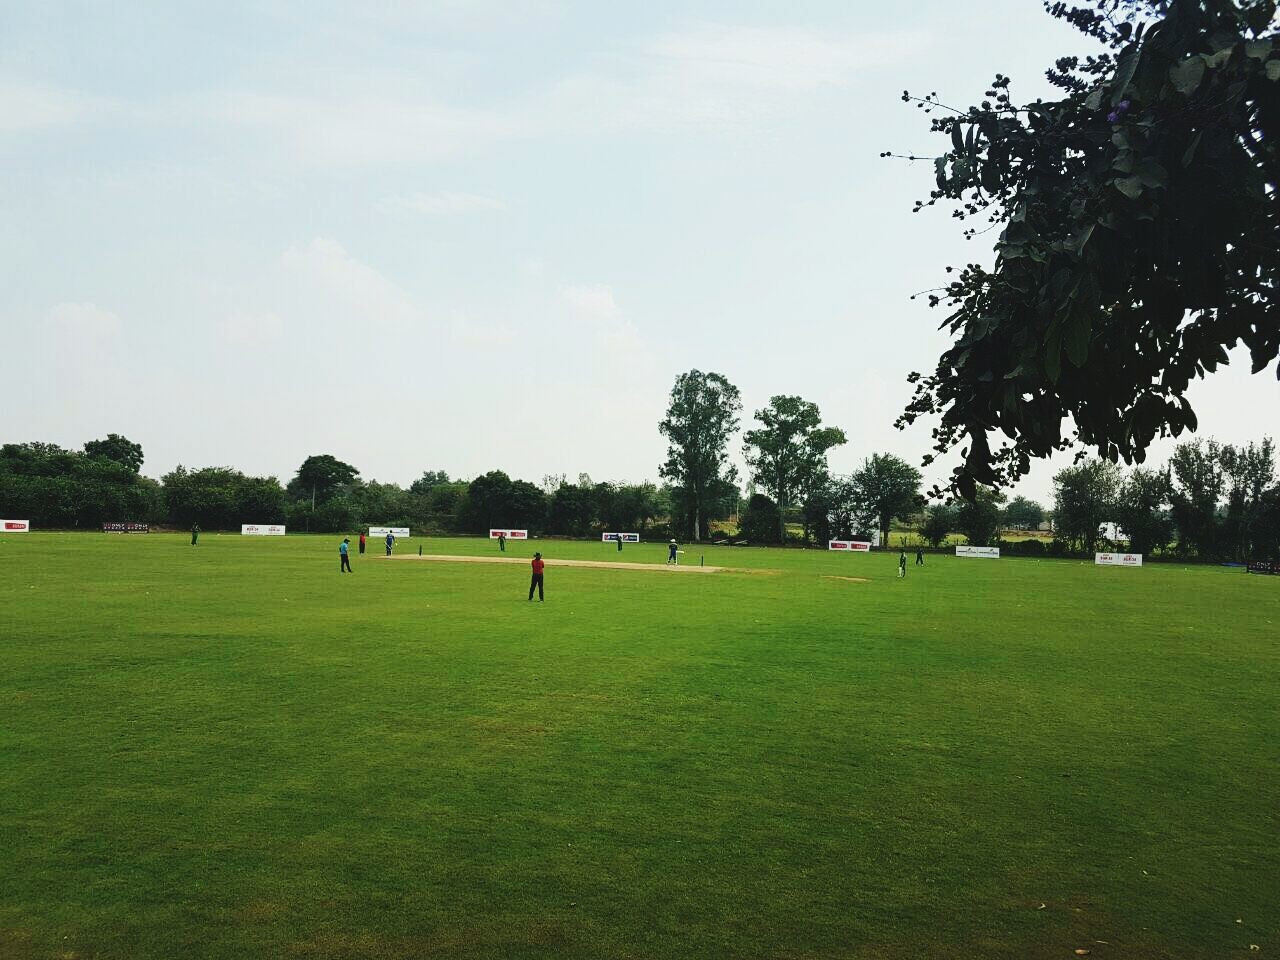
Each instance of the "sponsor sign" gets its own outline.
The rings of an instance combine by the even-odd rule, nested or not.
[[[276,536],[284,536],[286,532],[286,528],[284,525],[270,524],[257,525],[253,524],[243,524],[241,530],[241,535]]]
[[[147,524],[134,522],[107,522],[103,524],[103,533],[149,533],[149,527]]]
[[[956,557],[1000,558],[1000,550],[998,547],[976,546],[966,546],[956,546]]]
[[[829,540],[827,548],[831,551],[858,552],[868,552],[873,544],[869,541],[849,540]]]
[[[1142,567],[1142,555],[1129,553],[1095,553],[1095,565],[1114,565],[1130,567]]]
[[[9,533],[30,532],[30,522],[26,520],[0,520],[0,532]]]
[[[1247,573],[1276,575],[1280,575],[1280,562],[1274,561],[1253,561],[1247,564]]]
[[[640,535],[637,533],[615,532],[606,532],[602,534],[602,542],[616,542],[620,536],[624,543],[640,543]]]
[[[504,535],[507,540],[528,540],[528,533],[527,529],[515,530],[517,529],[495,529],[489,530],[489,539],[496,539]]]
[[[385,538],[388,533],[397,538],[410,538],[410,528],[406,527],[378,527],[370,526],[368,533],[369,537],[374,538]]]

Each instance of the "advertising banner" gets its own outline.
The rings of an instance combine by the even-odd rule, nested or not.
[[[528,540],[528,533],[527,529],[515,530],[517,529],[500,529],[496,528],[489,531],[489,539],[496,539],[504,535],[507,540]]]
[[[374,538],[385,538],[388,533],[397,538],[410,538],[410,528],[406,527],[377,527],[371,526],[368,530],[369,537]]]
[[[1252,561],[1247,564],[1247,572],[1254,574],[1280,575],[1280,562],[1272,561]]]
[[[266,524],[261,525],[249,524],[243,524],[241,530],[241,535],[276,536],[285,536],[286,529],[284,525]]]
[[[9,533],[30,532],[30,522],[26,520],[0,520],[0,532]]]
[[[867,552],[871,549],[872,543],[868,541],[848,540],[829,540],[827,548],[831,551],[860,552]]]
[[[149,533],[149,527],[147,524],[134,522],[103,522],[103,533]]]
[[[1142,555],[1127,553],[1095,553],[1095,565],[1114,565],[1130,567],[1142,567]]]
[[[996,547],[974,546],[956,546],[956,557],[1000,558],[1000,549]]]
[[[616,542],[620,536],[624,543],[640,543],[640,535],[637,533],[615,532],[606,532],[602,534],[602,542]]]

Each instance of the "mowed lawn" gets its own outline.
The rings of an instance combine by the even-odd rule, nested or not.
[[[355,575],[339,576],[335,537],[246,538],[205,534],[195,549],[183,537],[32,534],[0,539],[0,958],[77,958],[1046,958],[1265,957],[1280,953],[1280,581],[1218,567],[1101,568],[1075,561],[933,557],[897,582],[894,555],[687,547],[681,561],[753,569],[748,572],[547,568],[547,603],[526,602],[527,567],[354,557]],[[511,543],[507,556],[619,560],[611,544]],[[496,554],[486,540],[409,540],[398,552]],[[663,545],[627,546],[621,560],[662,565]]]

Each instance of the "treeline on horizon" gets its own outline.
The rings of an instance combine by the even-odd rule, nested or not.
[[[526,528],[534,535],[597,536],[606,529],[696,541],[729,537],[757,544],[807,543],[888,533],[895,524],[914,530],[920,542],[939,547],[956,534],[977,545],[1000,544],[1000,529],[1033,530],[1051,518],[1054,539],[1008,542],[1010,553],[1065,555],[1110,548],[1209,560],[1271,559],[1280,556],[1280,493],[1272,441],[1235,446],[1197,439],[1179,444],[1165,467],[1123,469],[1110,461],[1091,459],[1057,471],[1051,512],[1032,500],[981,487],[972,501],[928,505],[920,489],[924,478],[916,468],[891,453],[873,454],[848,476],[830,473],[827,452],[847,442],[843,429],[823,425],[818,406],[797,396],[778,395],[754,414],[756,426],[742,433],[742,451],[750,471],[745,495],[728,454],[742,411],[738,390],[722,375],[694,370],[677,377],[659,430],[668,441],[668,457],[659,469],[662,483],[612,483],[548,475],[538,485],[494,469],[467,482],[430,469],[408,486],[362,480],[358,468],[327,453],[307,457],[286,485],[273,476],[253,477],[231,467],[176,468],[158,481],[142,476],[143,447],[118,434],[87,442],[79,451],[39,442],[0,445],[0,516],[29,520],[39,529],[100,529],[103,523],[132,521],[170,527],[236,531],[244,523],[283,523],[294,532],[349,533],[370,525],[407,526],[425,535],[480,534],[496,527]],[[1107,539],[1106,526],[1119,526],[1123,537]]]

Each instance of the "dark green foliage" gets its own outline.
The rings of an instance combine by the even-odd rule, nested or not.
[[[286,522],[286,497],[275,477],[249,477],[237,470],[225,467],[207,467],[191,471],[181,465],[163,478],[164,493],[168,506],[168,522],[181,527],[189,527],[196,522],[205,530],[234,530],[246,523],[270,524]]]
[[[495,470],[474,479],[468,487],[468,506],[467,527],[470,532],[484,535],[490,528],[510,528],[527,529],[533,534],[542,533],[545,524],[547,509],[546,495],[541,489],[526,481],[512,480],[503,471]]]
[[[781,543],[781,514],[776,503],[766,495],[757,493],[750,497],[747,507],[741,515],[738,536],[754,544],[774,544]]]
[[[1094,459],[1059,471],[1054,478],[1055,500],[1055,534],[1069,543],[1073,549],[1089,553],[1093,552],[1098,543],[1102,525],[1115,519],[1113,515],[1120,486],[1121,472],[1116,465],[1104,460]]]
[[[905,519],[920,508],[922,500],[919,492],[922,476],[918,470],[897,456],[888,453],[871,455],[862,465],[851,477],[853,498],[861,505],[854,513],[873,520],[882,535],[881,542],[887,545],[890,526],[893,519]]]
[[[755,412],[755,417],[762,426],[744,433],[744,454],[756,483],[772,494],[779,509],[777,538],[780,543],[784,538],[784,515],[798,495],[802,501],[807,493],[818,490],[827,480],[827,454],[830,449],[846,442],[845,433],[837,428],[822,428],[819,407],[797,396],[773,396],[768,406]]]
[[[1173,518],[1167,507],[1170,494],[1170,483],[1167,471],[1158,471],[1135,467],[1119,486],[1111,511],[1111,519],[1118,525],[1129,544],[1128,549],[1133,552],[1146,554],[1165,549],[1172,539],[1174,530]]]
[[[993,545],[997,540],[1001,507],[1005,499],[1003,492],[991,488],[979,487],[973,500],[961,500],[955,509],[954,522],[954,529],[965,536],[970,545],[981,546]]]
[[[1212,439],[1205,441],[1198,439],[1177,445],[1169,465],[1171,483],[1170,500],[1177,530],[1179,552],[1185,555],[1193,554],[1205,558],[1217,557],[1222,551],[1218,515],[1218,507],[1227,483],[1222,462],[1222,446]]]
[[[669,443],[666,460],[660,468],[660,475],[673,483],[672,526],[682,536],[701,540],[708,536],[710,520],[717,500],[723,499],[723,485],[736,482],[736,470],[728,461],[728,439],[736,432],[741,405],[738,389],[720,374],[695,370],[678,376],[672,389],[667,412],[658,427]]]
[[[955,511],[953,507],[941,504],[934,504],[928,508],[920,532],[926,541],[935,548],[942,545],[956,525]]]
[[[90,441],[84,444],[84,453],[90,457],[101,457],[118,463],[134,473],[138,473],[144,461],[143,450],[140,444],[133,443],[123,436],[115,433],[109,433],[107,438]]]
[[[1005,507],[1002,514],[1002,522],[1007,529],[1026,530],[1037,530],[1044,518],[1044,511],[1040,504],[1022,496],[1016,496]]]
[[[1045,543],[1038,539],[1029,539],[1020,541],[1006,541],[1001,544],[1002,555],[1032,557],[1040,557],[1046,555],[1047,551]]]
[[[1055,3],[1051,9],[1110,48],[1084,61],[1065,57],[1049,75],[1063,91],[1062,99],[1016,106],[1009,94],[1009,78],[997,74],[985,103],[932,121],[952,146],[936,163],[937,187],[928,202],[951,201],[961,218],[984,214],[1002,228],[993,269],[969,263],[932,302],[950,310],[944,325],[956,339],[930,376],[911,375],[917,392],[898,423],[902,427],[922,416],[941,416],[934,447],[940,455],[965,446],[951,489],[971,497],[977,484],[1006,485],[1029,471],[1030,462],[1078,441],[1110,461],[1141,462],[1154,437],[1196,428],[1196,418],[1184,395],[1189,384],[1227,362],[1226,349],[1243,342],[1257,373],[1271,366],[1280,350],[1280,210],[1280,53],[1272,1],[1194,0],[1116,5],[1108,0],[1079,10]],[[943,109],[932,95],[921,102],[930,110]],[[1009,438],[993,450],[990,438],[998,432]],[[1112,18],[1118,5],[1129,19]]]
[[[294,478],[288,485],[287,490],[291,498],[299,501],[305,499],[317,506],[340,494],[358,479],[359,472],[352,466],[327,454],[310,456],[303,462]]]
[[[164,516],[164,502],[159,486],[152,480],[140,476],[131,464],[141,461],[141,451],[124,463],[105,456],[67,450],[52,444],[35,442],[0,446],[0,516],[30,520],[36,528],[95,528],[108,521],[154,522]]]

